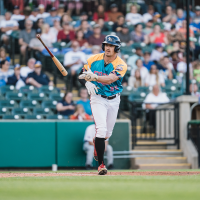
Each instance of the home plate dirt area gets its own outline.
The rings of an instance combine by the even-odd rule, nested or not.
[[[195,171],[187,172],[169,171],[156,171],[138,172],[133,171],[131,172],[117,172],[111,171],[113,172],[107,172],[109,173],[105,176],[182,176],[195,175],[199,175],[200,173],[200,172],[193,172]],[[45,173],[17,173],[9,172],[7,173],[0,173],[0,178],[20,177],[47,177],[66,176],[97,176],[97,172],[82,172],[58,173],[47,172]]]

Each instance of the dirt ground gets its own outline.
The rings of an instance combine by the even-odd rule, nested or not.
[[[190,172],[186,172],[170,171],[158,171],[140,172],[134,172],[136,171],[128,172],[119,172],[109,171],[107,175],[108,176],[130,176],[183,176],[192,175],[196,175],[200,174],[200,172],[193,172],[195,171]],[[17,173],[9,172],[7,173],[0,173],[0,178],[19,177],[46,177],[65,176],[96,176],[97,174],[97,172],[86,172],[80,173],[82,172],[65,173],[61,173],[57,172],[58,173],[53,172],[43,173]]]

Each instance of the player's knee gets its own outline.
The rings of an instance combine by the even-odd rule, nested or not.
[[[97,130],[96,137],[101,138],[105,138],[106,136],[106,130],[107,132],[106,128],[100,127],[102,128],[97,128],[96,132]]]

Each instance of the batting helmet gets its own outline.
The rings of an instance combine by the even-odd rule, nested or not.
[[[121,46],[121,42],[118,36],[111,35],[107,35],[105,38],[103,43],[102,44],[102,50],[105,51],[105,44],[110,44],[115,46],[115,49],[114,50],[117,54],[119,51]]]

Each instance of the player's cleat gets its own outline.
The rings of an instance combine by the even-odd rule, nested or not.
[[[98,168],[98,175],[103,175],[107,174],[107,170],[105,165],[103,162]]]
[[[95,146],[95,139],[93,137],[94,149],[94,158],[97,162],[98,160],[98,158]]]

